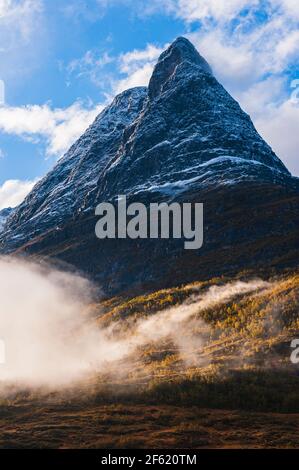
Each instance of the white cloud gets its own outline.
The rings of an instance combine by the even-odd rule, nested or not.
[[[257,118],[263,115],[266,108],[280,105],[284,100],[284,91],[286,84],[284,79],[280,77],[269,76],[268,78],[257,82],[247,89],[236,93],[235,97],[251,116],[252,114]]]
[[[299,176],[299,135],[298,131],[299,115],[299,106],[297,105],[289,99],[278,106],[269,106],[262,115],[255,120],[255,124],[258,130],[261,134],[271,145],[273,149],[280,157],[293,174]]]
[[[0,188],[0,210],[10,207],[15,207],[20,204],[31,190],[37,181],[37,180],[32,181],[6,180]]]
[[[12,134],[27,138],[36,137],[46,139],[47,151],[48,155],[60,155],[66,151],[70,146],[88,127],[103,108],[104,107],[100,105],[90,108],[85,108],[81,102],[76,102],[69,107],[64,109],[56,108],[52,109],[48,103],[42,106],[31,105],[20,107],[11,107],[5,106],[0,108],[0,131],[8,134]]]
[[[130,88],[141,86],[147,86],[153,70],[154,65],[150,63],[146,63],[146,64],[141,66],[125,78],[115,82],[113,87],[115,94],[121,93],[121,92]]]
[[[292,91],[291,87],[286,95],[286,84],[284,78],[271,76],[251,86],[249,89],[239,92],[235,96],[245,111],[250,114],[258,131],[271,146],[276,153],[283,161],[289,170],[294,174],[299,175],[299,156],[298,152],[299,144],[299,135],[298,131],[299,115],[299,100],[296,96],[292,96]]]
[[[21,39],[24,41],[28,40],[34,31],[36,16],[42,12],[42,0],[0,0],[0,26],[1,50],[12,47],[14,40]]]
[[[169,9],[176,12],[176,15],[190,22],[197,20],[203,20],[213,18],[221,22],[229,20],[233,18],[240,13],[240,11],[249,5],[252,7],[258,4],[260,0],[182,0],[174,0],[172,3],[166,0],[166,4]]]
[[[134,71],[140,67],[140,64],[148,63],[152,63],[156,62],[158,58],[168,45],[167,44],[161,48],[156,46],[152,44],[148,44],[145,49],[136,49],[123,54],[119,58],[120,66],[120,70],[124,73],[130,73]]]
[[[238,18],[239,20],[248,22],[249,18],[253,19],[256,12],[263,11],[267,14],[271,14],[275,12],[280,15],[287,17],[292,20],[299,20],[299,5],[297,0],[267,0],[263,1],[257,0],[171,0],[152,0],[152,11],[161,9],[162,4],[166,12],[176,16],[184,20],[189,23],[196,21],[200,21],[206,26],[211,19],[214,26],[216,22],[222,25],[232,20]]]
[[[84,54],[84,56],[78,59],[74,59],[67,65],[66,70],[69,77],[73,75],[77,78],[86,76],[90,79],[92,83],[102,88],[105,86],[107,80],[105,80],[105,75],[102,70],[108,65],[115,61],[115,58],[110,56],[108,52],[104,51],[105,52],[89,50]]]
[[[250,32],[228,31],[220,26],[215,28],[201,29],[197,32],[188,35],[200,52],[208,61],[211,65],[217,77],[227,85],[243,88],[255,83],[267,74],[280,74],[299,59],[299,34],[295,27],[287,25],[287,19],[274,18],[265,24],[257,24]]]
[[[288,64],[286,63],[294,58],[298,57],[299,53],[299,30],[295,31],[292,31],[283,37],[283,38],[277,45],[275,51],[275,55],[277,55],[279,60],[281,61],[281,65]]]
[[[299,5],[297,0],[270,0],[271,4],[278,7],[281,11],[286,13],[289,17],[294,19],[295,20],[299,19]]]
[[[0,0],[0,18],[7,16],[9,9],[9,0]]]
[[[40,65],[41,61],[44,56],[44,51],[47,47],[47,32],[45,26],[45,19],[43,13],[43,0],[0,0],[0,78],[4,80],[11,90],[13,84],[22,83],[31,75],[33,69],[36,65]]]
[[[208,31],[204,34],[193,33],[192,35],[188,35],[199,51],[207,60],[210,64],[217,78],[225,85],[229,85],[238,88],[245,88],[250,84],[254,83],[259,77],[261,73],[259,66],[258,61],[253,52],[248,46],[248,44],[242,44],[232,43],[224,38],[221,30]]]
[[[162,48],[152,44],[148,44],[145,49],[137,49],[120,55],[118,60],[119,66],[119,71],[126,76],[119,80],[114,82],[113,88],[114,93],[119,93],[127,89],[139,86],[147,86],[153,71],[153,69],[158,58],[165,48],[168,47],[168,44],[164,45]]]
[[[98,114],[103,110],[104,106],[100,105],[90,108],[84,108],[81,103],[77,102],[68,108],[60,110],[54,110],[53,115],[55,123],[49,136],[48,137],[49,142],[48,151],[49,154],[56,155],[64,153],[83,133],[92,123]]]

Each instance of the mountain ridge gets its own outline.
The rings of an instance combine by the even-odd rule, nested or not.
[[[184,275],[189,281],[196,275],[213,275],[211,250],[218,254],[224,251],[227,257],[227,268],[236,269],[246,268],[252,263],[245,254],[244,237],[252,237],[252,246],[274,237],[278,253],[261,246],[257,261],[265,264],[265,252],[270,266],[274,257],[288,259],[281,266],[294,264],[285,253],[299,249],[295,233],[298,210],[299,179],[293,177],[270,147],[257,132],[250,118],[215,78],[209,65],[186,38],[178,38],[159,58],[148,87],[133,88],[118,95],[51,171],[36,186],[8,220],[0,237],[0,252],[26,254],[57,259],[81,269],[97,282],[106,285],[109,290],[125,289],[129,285],[164,282],[158,268],[163,264],[166,277],[173,278],[173,282],[184,282]],[[158,201],[204,202],[206,209],[205,245],[201,253],[186,254],[179,241],[145,240],[109,240],[100,242],[95,238],[94,227],[96,222],[94,211],[97,204],[103,201],[115,201],[119,194],[126,194],[129,201],[139,201],[147,204]],[[247,227],[242,215],[244,210],[250,213],[255,228]],[[176,275],[176,263],[189,266],[190,273]],[[259,208],[264,211],[271,207],[270,213],[264,213],[264,221],[260,219]],[[230,227],[226,220],[236,203]],[[209,270],[202,268],[203,260],[208,258]],[[151,249],[152,259],[144,255]],[[217,270],[222,269],[214,259]],[[221,222],[223,235],[219,233]]]

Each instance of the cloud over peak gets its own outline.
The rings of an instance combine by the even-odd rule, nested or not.
[[[85,107],[82,102],[78,101],[66,108],[52,108],[50,104],[38,105],[30,105],[18,107],[12,107],[6,106],[0,107],[0,130],[5,133],[12,134],[25,138],[29,137],[42,138],[46,140],[46,150],[48,155],[61,156],[82,134],[93,121],[103,108],[101,105]]]
[[[14,208],[21,203],[30,191],[31,191],[37,180],[32,181],[6,180],[0,188],[0,210],[10,207]]]

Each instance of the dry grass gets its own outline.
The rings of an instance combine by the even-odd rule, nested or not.
[[[155,448],[212,447],[298,447],[299,429],[299,367],[290,363],[290,341],[299,335],[298,305],[299,295],[299,275],[293,272],[270,279],[271,287],[260,292],[235,297],[231,302],[198,312],[183,328],[182,334],[193,339],[205,330],[204,343],[194,351],[183,354],[169,338],[144,346],[129,360],[110,368],[109,373],[91,378],[89,383],[67,394],[53,394],[42,397],[25,392],[3,401],[0,410],[0,422],[1,428],[0,447],[99,447],[110,448],[151,447]],[[152,315],[171,306],[183,304],[193,292],[203,292],[211,285],[221,285],[229,281],[223,277],[204,282],[160,291],[132,298],[114,298],[92,306],[97,325],[105,326],[118,322],[117,335],[126,334],[138,319]],[[196,361],[191,361],[187,354],[196,354]],[[116,376],[121,365],[122,377]],[[246,280],[246,272],[238,277]]]
[[[182,407],[165,405],[129,404],[90,405],[84,407],[75,404],[51,405],[27,403],[1,411],[7,416],[0,418],[1,429],[0,448],[115,448],[154,448],[158,449],[177,448],[258,448],[266,447],[293,448],[298,445],[298,425],[299,415],[253,413],[205,409],[196,407]]]

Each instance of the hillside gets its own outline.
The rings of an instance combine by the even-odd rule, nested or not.
[[[234,275],[241,270],[255,267],[280,270],[295,267],[298,256],[299,184],[256,130],[250,118],[217,80],[208,64],[187,39],[179,37],[159,58],[148,87],[133,88],[122,93],[99,115],[93,124],[48,174],[38,183],[25,200],[7,220],[0,238],[0,252],[33,256],[75,268],[85,273],[109,295],[131,290],[143,292],[209,278],[224,273]],[[147,206],[152,202],[200,202],[204,204],[204,246],[197,252],[185,250],[183,240],[140,239],[136,240],[97,240],[94,229],[97,221],[94,208],[101,202],[114,202],[120,194],[126,194],[128,203],[141,201]]]
[[[0,213],[0,260],[2,267],[2,324],[13,344],[12,365],[4,364],[8,379],[0,381],[0,447],[106,448],[299,447],[299,366],[291,361],[291,342],[299,336],[298,302],[299,298],[299,180],[293,176],[256,130],[250,118],[217,80],[210,66],[186,38],[178,38],[159,58],[148,86],[127,90],[115,98],[81,137],[34,188],[22,203],[11,212]],[[204,203],[204,244],[200,250],[185,250],[183,239],[97,239],[95,209],[99,202],[116,202],[118,195],[126,195],[128,204],[141,201],[148,208],[151,202]]]
[[[0,440],[1,447],[42,447],[155,448],[262,447],[296,447],[298,443],[299,401],[299,384],[298,365],[290,363],[291,340],[299,335],[298,312],[299,274],[289,273],[266,280],[253,279],[245,273],[237,279],[221,277],[207,282],[197,282],[177,288],[163,290],[144,296],[123,298],[117,297],[89,306],[95,327],[107,332],[116,344],[127,340],[136,345],[131,353],[118,361],[108,361],[106,369],[85,381],[63,391],[25,390],[9,394],[2,398],[0,423],[3,430]],[[148,332],[151,321],[154,328],[146,341],[136,342],[138,328]],[[216,300],[211,304],[205,304],[209,291]],[[162,318],[166,330],[156,328]],[[173,314],[176,320],[176,330],[172,329]]]

